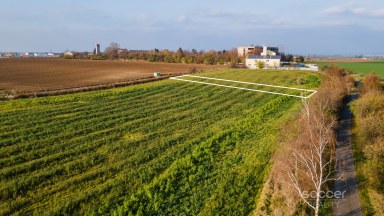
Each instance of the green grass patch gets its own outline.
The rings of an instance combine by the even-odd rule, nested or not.
[[[355,73],[360,74],[364,76],[368,75],[369,73],[374,72],[379,76],[382,78],[384,78],[384,60],[377,60],[379,61],[365,62],[360,62],[352,63],[354,62],[348,63],[334,63],[336,64]],[[329,63],[319,63],[317,64],[325,65],[329,65]]]
[[[246,215],[252,212],[268,172],[271,155],[274,151],[281,126],[296,112],[301,100],[296,98],[204,85],[173,80],[166,80],[157,82],[108,90],[32,99],[24,99],[0,102],[0,215],[18,214],[25,215],[82,215],[86,214],[103,215],[113,214],[158,215],[223,214]],[[319,75],[308,72],[284,71],[226,70],[198,75],[246,81],[305,88],[313,88],[312,84],[299,85],[291,81],[296,79],[313,80],[307,77]]]

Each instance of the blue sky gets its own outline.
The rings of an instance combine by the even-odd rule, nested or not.
[[[0,51],[48,51],[61,52],[66,50],[85,51],[92,51],[95,43],[100,43],[103,49],[111,42],[117,42],[122,47],[130,49],[167,49],[175,50],[179,47],[187,49],[230,49],[238,46],[254,44],[277,46],[281,47],[285,52],[296,54],[331,54],[346,55],[369,54],[384,54],[384,0],[378,0],[294,0],[288,1],[278,0],[272,1],[238,0],[196,0],[192,1],[158,0],[116,0],[108,1],[94,0],[90,1],[78,0],[53,1],[46,0],[0,0]]]

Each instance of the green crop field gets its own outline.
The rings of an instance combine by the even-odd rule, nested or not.
[[[378,60],[380,61],[366,62],[359,62],[339,63],[335,63],[338,65],[355,73],[357,73],[365,76],[372,72],[374,72],[379,76],[383,78],[384,78],[384,60]],[[320,63],[323,64],[327,65],[330,63]]]
[[[345,68],[354,72],[357,73],[364,75],[368,75],[369,73],[374,72],[381,77],[384,78],[384,61],[373,61],[375,62],[371,62],[351,63],[339,63],[337,64],[344,68]]]
[[[82,215],[86,214],[101,215],[111,214],[122,215],[194,215],[199,213],[203,215],[247,215],[254,209],[264,181],[268,174],[271,155],[275,149],[280,129],[297,112],[301,100],[297,98],[205,85],[174,80],[156,82],[108,90],[42,98],[0,101],[0,215]],[[308,72],[281,71],[227,70],[197,75],[306,88],[312,88],[317,84],[316,74]],[[299,86],[295,84],[299,76],[306,84]]]

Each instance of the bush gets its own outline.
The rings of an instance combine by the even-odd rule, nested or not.
[[[261,61],[257,62],[257,68],[259,69],[263,69],[265,66],[266,65],[262,62]]]
[[[354,87],[356,87],[356,81],[354,77],[352,76],[347,76],[345,79],[345,80],[347,87],[348,92],[351,92]]]
[[[369,74],[364,81],[363,93],[359,99],[352,104],[352,110],[355,116],[355,120],[356,124],[355,129],[358,148],[362,149],[362,156],[359,162],[362,168],[361,175],[365,176],[367,180],[367,188],[370,189],[368,194],[378,193],[384,196],[384,138],[384,92],[380,91],[380,79],[374,74]],[[382,207],[378,205],[374,205],[375,210],[382,211]],[[376,191],[374,193],[370,190]]]
[[[328,76],[337,77],[341,77],[346,76],[351,74],[351,72],[334,64],[332,64],[326,68],[325,73]]]
[[[366,171],[367,169],[368,178],[373,188],[382,193],[384,192],[384,160],[383,162],[384,154],[384,138],[382,137],[378,139],[373,143],[369,144],[364,147],[363,151],[367,159],[367,163],[364,165]]]
[[[381,112],[382,114],[384,111],[384,94],[381,92],[368,92],[356,101],[354,103],[352,107],[353,110],[356,116],[356,119],[358,122],[363,120],[363,118],[366,118],[370,116],[379,116]]]
[[[379,77],[374,73],[370,73],[364,80],[363,85],[363,92],[361,93],[366,93],[370,91],[380,91],[381,89],[381,83],[380,85],[381,78]]]

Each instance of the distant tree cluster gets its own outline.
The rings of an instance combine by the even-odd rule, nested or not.
[[[206,51],[197,51],[196,49],[188,50],[184,50],[180,48],[176,51],[171,51],[167,49],[161,50],[157,49],[149,50],[135,50],[121,49],[118,43],[113,42],[107,47],[101,55],[96,55],[91,53],[83,52],[73,53],[75,54],[69,58],[79,59],[83,59],[104,60],[108,59],[113,60],[142,60],[152,62],[179,63],[192,64],[192,63],[199,64],[215,65],[218,64],[232,64],[234,65],[242,61],[238,57],[236,49],[230,50],[224,50],[218,51],[214,50]]]
[[[222,64],[220,65],[229,64],[233,66],[239,63],[245,63],[245,57],[239,57],[236,49],[228,50],[219,50],[221,51],[214,50],[206,51],[202,50],[198,51],[196,49],[188,50],[184,50],[180,47],[177,51],[173,51],[166,49],[160,50],[156,48],[151,50],[134,50],[122,49],[118,43],[112,42],[104,51],[101,55],[96,55],[95,53],[81,52],[73,53],[73,56],[63,56],[66,58],[76,59],[111,60],[140,60],[152,62],[176,63],[213,65]],[[280,53],[283,62],[295,62],[300,63],[304,62],[304,56],[295,56],[288,54]]]
[[[179,63],[191,64],[191,63],[212,65],[221,64],[227,64],[231,63],[234,64],[239,63],[236,50],[229,51],[225,50],[219,51],[212,50],[207,52],[205,51],[199,51],[192,49],[191,51],[180,48],[176,51],[171,51],[167,49],[161,50],[156,49],[147,51],[133,50],[121,50],[118,54],[118,58],[112,58],[108,55],[107,58],[112,59],[137,60],[143,60],[151,62]]]

